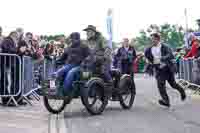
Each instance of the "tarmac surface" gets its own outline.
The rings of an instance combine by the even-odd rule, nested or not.
[[[39,102],[34,100],[34,106],[26,105],[28,106],[12,107],[4,107],[0,106],[0,133],[134,133],[200,133],[200,96],[191,94],[191,91],[187,90],[187,99],[183,103],[180,99],[179,93],[169,87],[168,92],[171,102],[172,107],[168,109],[160,106],[157,102],[159,98],[159,95],[154,78],[145,77],[144,75],[135,75],[136,88],[137,92],[134,104],[131,110],[123,110],[118,102],[110,102],[103,114],[98,116],[92,116],[88,114],[84,107],[79,99],[74,100],[71,104],[66,107],[65,111],[58,115],[52,115],[48,113],[43,104],[43,99]]]

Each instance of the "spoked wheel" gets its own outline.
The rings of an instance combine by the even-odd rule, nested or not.
[[[94,78],[94,79],[89,80],[87,84],[87,87],[82,90],[82,94],[81,99],[83,104],[86,108],[88,112],[92,115],[97,115],[101,114],[104,110],[108,102],[108,100],[106,96],[105,97],[104,89],[104,85],[102,80],[98,78]]]
[[[71,102],[72,98],[73,97],[67,96],[65,96],[55,93],[56,90],[61,90],[60,88],[56,87],[56,89],[51,91],[50,88],[50,80],[46,80],[42,82],[42,86],[43,98],[44,105],[47,110],[51,113],[54,114],[58,114],[62,112],[65,108],[66,104],[69,104]],[[60,82],[56,84],[62,86],[61,82]],[[60,81],[62,81],[61,79]],[[60,91],[59,93],[61,93]]]
[[[58,99],[54,98],[56,99],[50,98],[47,96],[43,96],[44,104],[46,108],[50,113],[57,114],[61,113],[65,108],[66,104],[68,104],[69,101],[64,99]]]
[[[121,105],[123,109],[130,109],[132,106],[134,102],[135,96],[135,86],[134,81],[132,81],[130,76],[126,75],[128,76],[126,76],[120,80],[120,88],[121,92],[119,96],[120,105]]]

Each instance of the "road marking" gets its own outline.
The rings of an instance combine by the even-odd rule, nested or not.
[[[48,117],[48,133],[68,133],[66,130],[65,122],[64,115],[64,114],[57,115],[53,115],[49,114]]]

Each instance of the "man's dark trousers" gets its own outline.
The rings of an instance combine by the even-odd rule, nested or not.
[[[180,94],[184,94],[184,90],[181,86],[177,84],[175,80],[174,73],[170,71],[169,67],[164,67],[166,68],[161,69],[157,66],[155,67],[156,69],[156,76],[157,84],[159,91],[160,94],[162,98],[165,102],[170,103],[170,102],[166,89],[166,81],[168,81],[168,82],[172,88],[178,90]]]

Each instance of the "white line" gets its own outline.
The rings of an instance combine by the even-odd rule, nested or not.
[[[48,133],[68,133],[66,130],[66,128],[64,118],[64,114],[56,115],[51,115],[51,113],[48,117]]]

